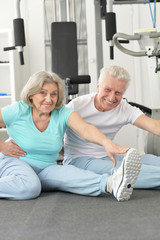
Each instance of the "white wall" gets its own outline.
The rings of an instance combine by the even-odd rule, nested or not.
[[[24,47],[24,59],[25,65],[20,65],[19,57],[18,53],[14,49],[15,53],[15,58],[16,90],[16,95],[18,100],[20,91],[30,76],[31,75],[36,72],[45,69],[45,65],[44,30],[44,19],[43,15],[44,11],[43,8],[44,0],[21,0],[20,2],[21,16],[24,20],[25,29],[26,43],[26,47]],[[0,0],[0,29],[8,28],[13,29],[13,18],[17,18],[15,9],[16,1],[12,0]]]

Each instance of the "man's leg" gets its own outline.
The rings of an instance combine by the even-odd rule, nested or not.
[[[107,173],[109,176],[111,173],[111,169],[112,171],[114,167],[113,163],[110,158],[106,156],[107,157],[100,158],[96,158],[88,156],[84,156],[86,157],[81,157],[73,159],[73,160],[68,164],[73,165],[79,168],[87,170],[94,172],[98,174],[103,174]],[[124,155],[115,155],[117,163],[116,168],[119,168],[123,159]]]
[[[142,160],[142,164],[140,173],[137,180],[135,184],[135,188],[146,189],[152,188],[156,188],[159,189],[160,187],[160,157],[155,156],[150,154],[145,154],[141,156]]]
[[[156,156],[151,154],[144,154],[141,156],[142,162],[142,164],[155,166],[160,167],[160,156]]]
[[[0,153],[0,198],[5,198],[13,200],[22,200],[31,199],[36,197],[40,195],[41,189],[41,184],[38,177],[34,171],[27,163],[22,160],[15,158],[7,156],[5,156]]]

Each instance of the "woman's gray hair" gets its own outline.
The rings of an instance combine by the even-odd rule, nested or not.
[[[128,87],[130,80],[130,76],[128,72],[122,67],[114,65],[113,66],[105,67],[101,69],[99,79],[98,81],[100,85],[101,84],[107,76],[108,75],[109,75],[116,78],[116,79],[126,81],[127,85],[127,87]]]
[[[40,91],[44,83],[56,83],[58,87],[58,98],[55,109],[60,109],[61,107],[65,102],[64,84],[61,78],[56,74],[52,72],[42,71],[36,73],[31,76],[26,84],[22,90],[21,95],[21,99],[29,105],[29,106],[34,107],[34,106],[31,99],[30,100],[30,96],[32,96]]]

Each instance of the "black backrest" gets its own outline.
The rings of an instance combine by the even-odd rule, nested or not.
[[[77,43],[77,34],[76,23],[74,22],[53,22],[51,25],[51,49],[52,71],[56,73],[63,79],[67,78],[68,77],[77,76],[78,74],[78,64]],[[69,89],[69,95],[76,94],[78,93],[78,85],[76,84],[77,85],[72,85]]]

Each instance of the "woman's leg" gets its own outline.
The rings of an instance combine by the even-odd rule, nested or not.
[[[140,156],[134,149],[130,149],[123,160],[120,167],[114,172],[112,176],[106,173],[104,174],[97,174],[91,171],[86,170],[76,167],[72,165],[53,165],[41,171],[38,175],[41,181],[42,186],[42,190],[47,191],[59,190],[64,191],[80,194],[82,195],[95,196],[106,193],[107,191],[115,196],[119,201],[128,200],[132,193],[134,184],[136,179],[138,175],[141,164]]]
[[[41,171],[38,175],[40,179],[42,186],[42,190],[45,191],[52,191],[57,190],[70,192],[83,195],[93,196],[97,196],[101,194],[106,193],[106,187],[107,181],[109,176],[106,174],[100,175],[96,174],[93,172],[81,169],[71,165],[65,165],[67,166],[59,165],[53,165],[49,167],[48,167]]]
[[[5,198],[15,200],[22,200],[35,198],[40,195],[41,189],[41,184],[37,175],[33,169],[27,163],[22,160],[0,154],[0,198]]]

